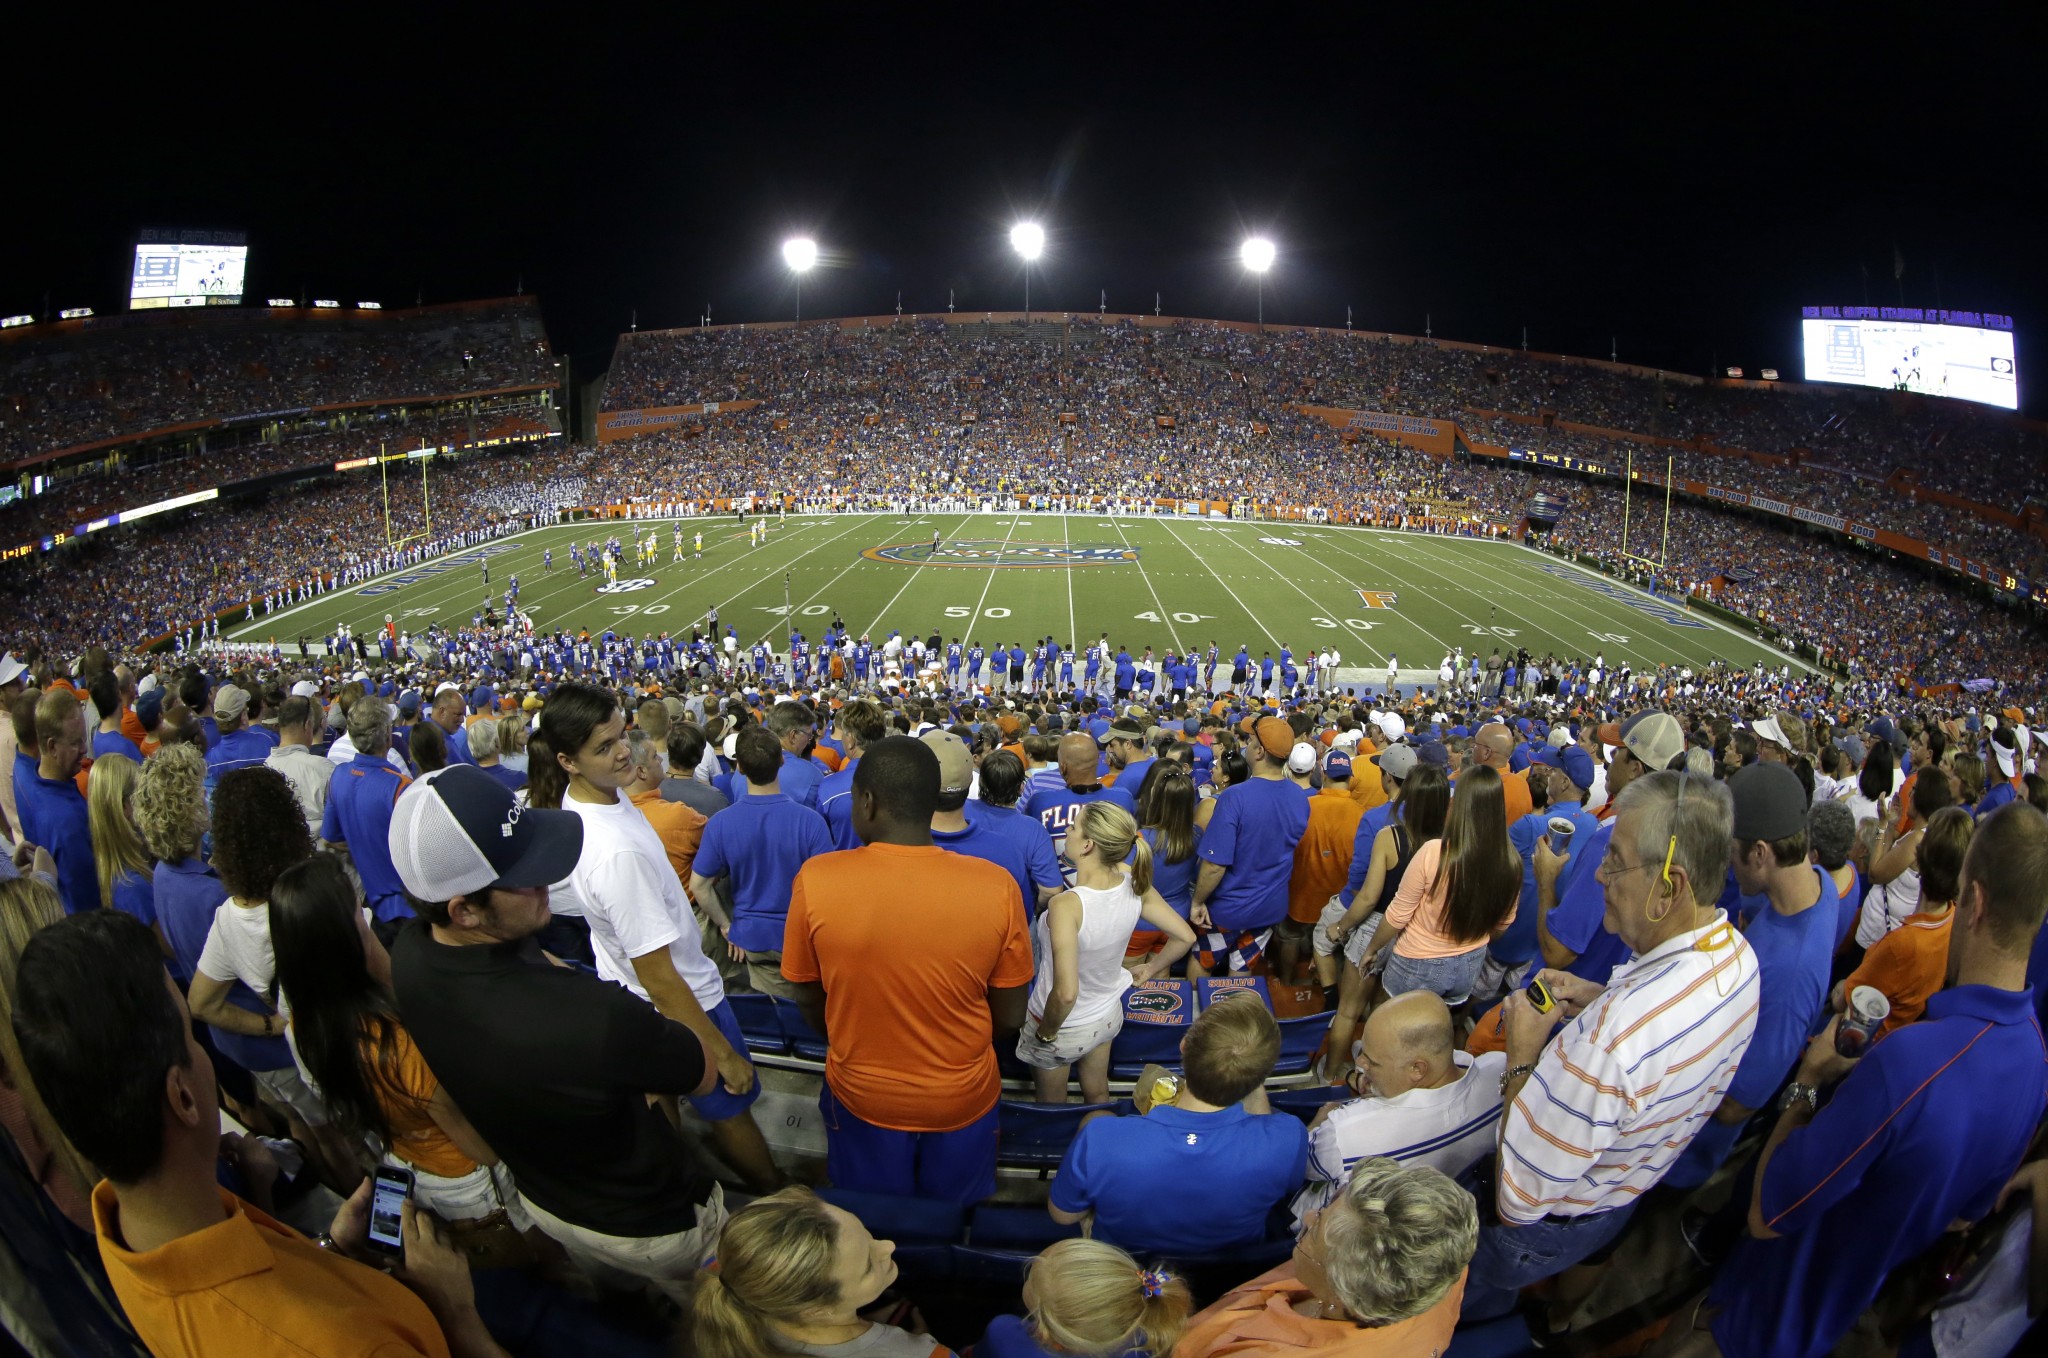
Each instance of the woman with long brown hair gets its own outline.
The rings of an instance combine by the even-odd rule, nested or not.
[[[1367,943],[1378,939],[1378,929],[1364,930],[1363,925],[1383,920],[1419,847],[1441,839],[1449,812],[1450,786],[1441,768],[1415,762],[1393,787],[1389,822],[1374,835],[1367,872],[1349,910],[1333,927],[1333,941],[1345,964],[1339,968],[1337,1013],[1330,1030],[1326,1074],[1329,1084],[1344,1083],[1349,1071],[1352,1044],[1363,1017],[1378,995],[1378,977],[1366,973]]]
[[[1486,944],[1513,923],[1521,887],[1520,859],[1508,839],[1504,791],[1499,773],[1485,765],[1468,768],[1459,779],[1441,840],[1419,847],[1404,872],[1398,889],[1368,950],[1368,962],[1385,954],[1381,985],[1388,997],[1418,989],[1431,990],[1451,1005],[1465,1002],[1483,959]]]

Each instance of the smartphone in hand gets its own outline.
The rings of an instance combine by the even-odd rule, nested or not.
[[[368,1234],[368,1239],[372,1248],[394,1260],[403,1260],[403,1206],[413,1196],[414,1176],[410,1170],[380,1165],[375,1171]]]

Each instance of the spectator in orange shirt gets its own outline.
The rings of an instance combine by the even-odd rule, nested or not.
[[[1360,1162],[1336,1200],[1309,1216],[1290,1261],[1246,1283],[1194,1317],[1175,1352],[1178,1358],[1279,1358],[1313,1352],[1336,1358],[1388,1358],[1445,1352],[1457,1322],[1469,1264],[1477,1245],[1479,1222],[1472,1196],[1439,1170],[1372,1156]]]
[[[1857,968],[1836,987],[1829,1001],[1838,1012],[1845,1008],[1847,996],[1860,986],[1872,986],[1884,994],[1892,1008],[1879,1033],[1881,1037],[1917,1020],[1925,1010],[1927,999],[1942,988],[1946,978],[1950,937],[1963,862],[1975,825],[1967,809],[1951,806],[1937,811],[1927,824],[1915,855],[1920,891],[1916,911],[1869,948]]]
[[[1310,816],[1306,831],[1296,846],[1290,883],[1288,918],[1277,929],[1279,977],[1284,985],[1293,983],[1304,945],[1328,901],[1345,885],[1351,869],[1356,835],[1365,811],[1351,793],[1353,763],[1349,754],[1334,750],[1323,758],[1324,786],[1309,799]]]
[[[812,857],[793,882],[782,962],[783,976],[797,986],[797,1003],[829,1044],[821,1105],[828,1134],[828,1174],[838,1187],[973,1203],[995,1191],[996,1106],[1001,1087],[992,1042],[1021,1028],[1034,967],[1021,896],[1013,876],[995,864],[947,852],[932,844],[930,825],[939,799],[939,757],[921,741],[892,736],[868,748],[854,770],[851,817],[862,848]]]
[[[663,800],[661,789],[663,778],[662,760],[655,740],[647,729],[637,726],[627,731],[627,741],[634,767],[634,781],[622,789],[632,803],[640,809],[660,839],[667,856],[688,894],[692,866],[709,818],[681,802]]]
[[[120,911],[91,909],[37,932],[21,952],[13,1022],[25,1065],[58,1127],[107,1178],[93,1191],[92,1208],[102,1259],[130,1322],[152,1353],[167,1356],[267,1352],[503,1355],[476,1311],[466,1262],[428,1215],[404,1208],[405,1284],[354,1259],[367,1256],[370,1180],[343,1205],[331,1227],[332,1248],[321,1248],[215,1183],[222,1140],[213,1064],[194,1038],[190,1016],[150,929]]]
[[[1489,723],[1480,727],[1471,743],[1471,764],[1491,768],[1500,775],[1508,825],[1512,825],[1535,809],[1526,775],[1511,770],[1510,760],[1515,742],[1514,735],[1505,724]]]

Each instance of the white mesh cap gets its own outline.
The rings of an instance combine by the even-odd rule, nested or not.
[[[474,765],[455,765],[428,773],[408,787],[395,806],[387,837],[393,863],[408,893],[421,901],[442,902],[497,886],[509,889],[552,884],[568,876],[580,855],[583,838],[582,820],[572,812],[534,809],[520,805],[505,786]]]

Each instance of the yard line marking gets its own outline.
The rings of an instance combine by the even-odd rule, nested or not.
[[[1070,561],[1065,570],[1066,582],[1069,604],[1070,624],[1068,634],[1068,644],[1070,648],[1077,644],[1078,635],[1073,586],[1074,569]],[[1063,542],[1071,555],[1070,515],[1062,514]]]
[[[1276,647],[1285,648],[1275,634],[1265,626],[1257,610],[1252,609],[1233,589],[1211,570],[1211,575],[1215,577],[1218,584],[1224,588],[1259,628]],[[1194,549],[1184,542],[1172,529],[1169,524],[1165,530],[1192,553]]]
[[[1182,651],[1182,647],[1172,615],[1165,607],[1145,570],[1140,553],[1134,554],[1133,563],[1138,565],[1141,577],[1153,598],[1160,617],[1168,628],[1176,652]],[[1113,520],[1116,524],[1120,538],[1128,549],[1132,545],[1123,529],[1121,516]]]
[[[931,563],[928,556],[909,573],[903,585],[870,623],[861,631],[865,634],[879,627],[886,615],[911,585],[921,578],[921,572]],[[1004,541],[1005,547],[1013,534],[1018,516],[1013,514]],[[989,572],[989,579],[984,588],[982,599],[986,598],[988,587],[993,581],[995,571],[992,567]],[[970,624],[979,617],[981,605],[978,601],[975,614],[968,620]],[[964,517],[959,526],[965,525]]]
[[[1384,661],[1385,656],[1374,648],[1362,633],[1339,618],[1333,617],[1329,620],[1336,622],[1362,646],[1373,655],[1376,660]],[[1268,566],[1269,572],[1283,579],[1313,606],[1322,607],[1328,606],[1320,604],[1297,582],[1276,568]],[[1267,566],[1266,562],[1242,543],[1233,538],[1226,538],[1240,550],[1251,556],[1263,566]],[[1307,559],[1314,560],[1319,567],[1329,574],[1336,574],[1328,564],[1303,552],[1301,555]],[[1345,609],[1333,609],[1332,612],[1341,612]],[[1278,550],[1299,550],[1297,549],[1274,549]]]

